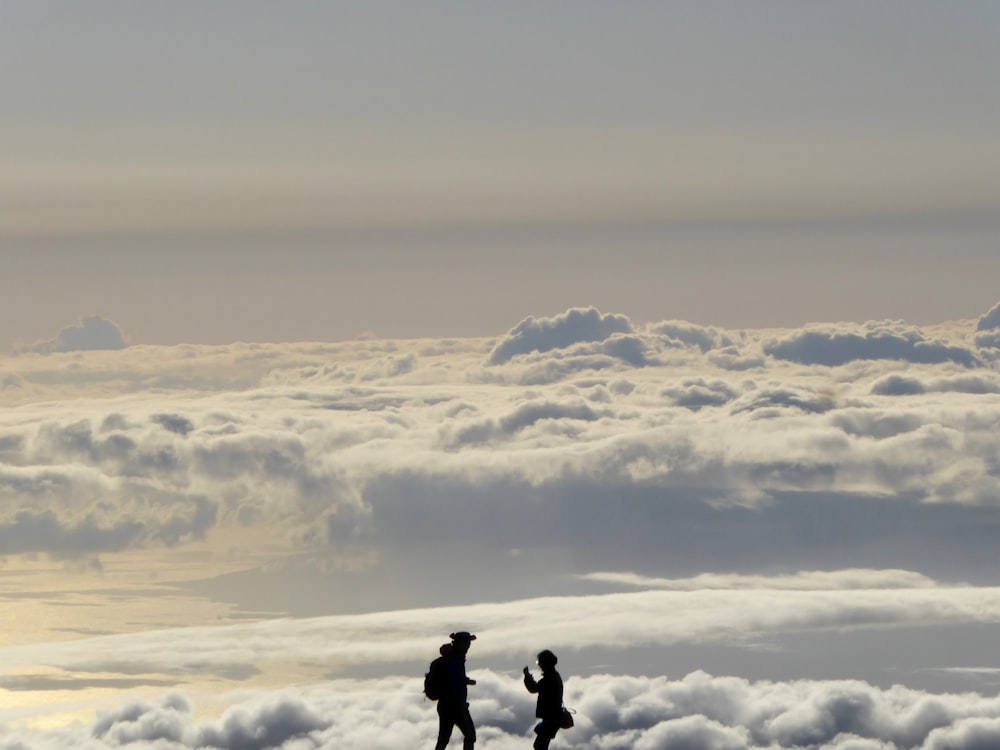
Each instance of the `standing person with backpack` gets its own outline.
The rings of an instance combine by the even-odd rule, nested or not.
[[[465,670],[465,657],[476,635],[463,631],[450,633],[451,643],[440,647],[441,656],[433,661],[425,678],[425,692],[429,698],[437,701],[437,710],[439,718],[439,731],[435,750],[444,750],[450,739],[453,730],[457,725],[463,736],[463,750],[472,750],[476,740],[476,730],[469,711],[467,696],[467,687],[477,682],[467,677]]]
[[[536,718],[541,720],[535,727],[536,738],[533,744],[534,750],[547,750],[551,741],[562,726],[563,716],[563,684],[561,676],[555,668],[558,660],[554,653],[549,650],[544,650],[537,654],[537,663],[543,673],[541,679],[536,681],[526,665],[523,670],[524,683],[529,692],[539,695],[536,702]]]

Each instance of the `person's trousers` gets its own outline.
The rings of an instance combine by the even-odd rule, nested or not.
[[[439,701],[437,708],[439,719],[439,728],[438,739],[434,750],[444,750],[450,739],[454,727],[458,727],[464,737],[463,750],[472,750],[476,739],[476,731],[469,710],[468,703],[460,704],[449,703],[445,701]]]
[[[536,725],[534,730],[537,736],[533,744],[534,750],[547,750],[551,741],[556,735],[560,728],[559,722],[551,719],[545,719]]]

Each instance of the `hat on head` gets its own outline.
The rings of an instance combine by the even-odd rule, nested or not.
[[[453,641],[458,642],[464,641],[469,642],[476,640],[476,635],[470,633],[465,631],[458,631],[450,634],[449,636]]]

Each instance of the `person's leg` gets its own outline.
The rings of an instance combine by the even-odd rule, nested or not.
[[[455,724],[453,713],[445,709],[443,705],[439,703],[437,708],[439,717],[439,731],[435,750],[443,750],[449,742],[452,731]]]
[[[463,745],[463,750],[473,750],[477,738],[475,727],[468,708],[468,703],[456,718],[456,723],[462,733],[464,738]]]
[[[551,741],[555,736],[558,731],[559,727],[557,723],[549,720],[544,720],[535,727],[536,738],[533,744],[534,750],[547,750]]]

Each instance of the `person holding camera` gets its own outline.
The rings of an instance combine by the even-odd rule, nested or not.
[[[541,679],[536,680],[527,666],[523,669],[524,683],[529,692],[537,694],[536,709],[536,718],[541,719],[534,729],[536,738],[533,744],[534,750],[547,750],[551,741],[562,726],[563,704],[563,684],[561,676],[555,668],[558,660],[551,650],[543,650],[537,656],[537,663],[542,673]]]

